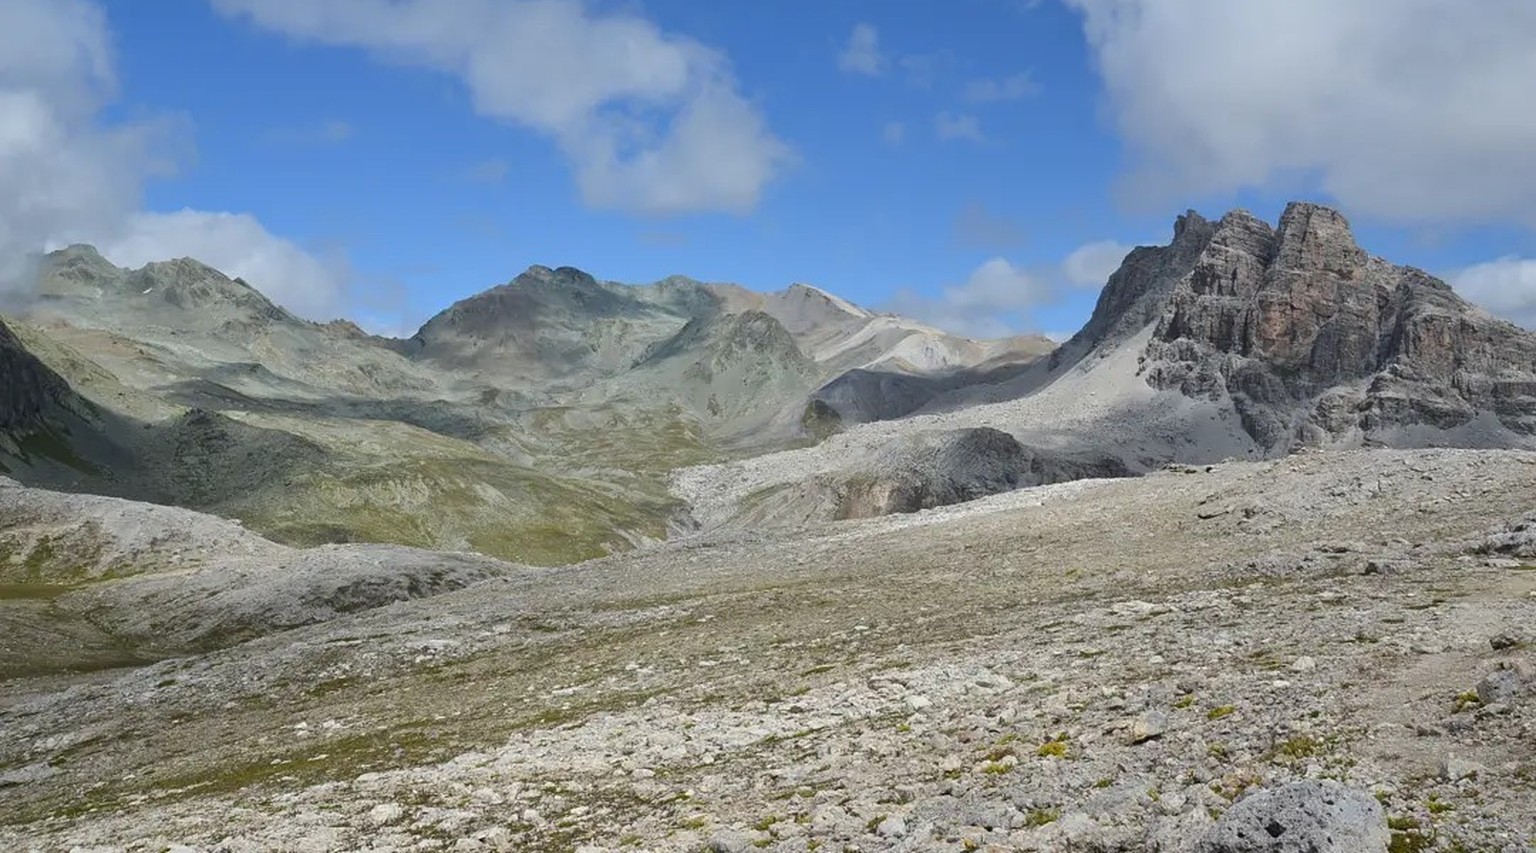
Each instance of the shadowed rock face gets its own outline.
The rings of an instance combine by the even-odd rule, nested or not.
[[[848,474],[838,489],[835,517],[841,519],[866,518],[896,513],[907,513],[965,502],[1021,488],[1095,477],[1123,477],[1132,474],[1121,461],[1104,456],[1063,454],[1025,446],[1009,433],[989,428],[965,428],[929,434],[916,434],[887,448],[869,465]]]
[[[1213,399],[1230,397],[1249,433],[1265,447],[1279,452],[1297,444],[1367,443],[1410,444],[1422,442],[1422,430],[1477,432],[1444,441],[1502,446],[1525,444],[1536,431],[1536,336],[1484,313],[1462,300],[1449,286],[1419,270],[1373,258],[1356,245],[1346,219],[1334,210],[1293,202],[1274,229],[1242,210],[1227,215],[1215,226],[1191,268],[1168,291],[1152,342],[1147,347],[1144,374],[1152,386]]]
[[[0,430],[8,433],[25,432],[43,427],[51,409],[78,405],[75,396],[65,381],[28,352],[5,324],[0,321]]]
[[[1093,313],[1084,327],[1051,356],[1052,369],[1078,361],[1094,351],[1108,351],[1141,331],[1164,311],[1171,293],[1195,265],[1212,241],[1217,226],[1191,210],[1176,218],[1174,240],[1167,247],[1138,247],[1127,256],[1101,292]]]

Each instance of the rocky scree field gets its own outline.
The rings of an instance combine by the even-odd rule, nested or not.
[[[1536,698],[1530,628],[1536,615],[1536,523],[1519,508],[1536,490],[1536,455],[1518,451],[1420,450],[1305,453],[1279,460],[1164,469],[1138,479],[1087,480],[1013,492],[955,506],[777,534],[715,533],[559,570],[502,567],[460,589],[332,616],[200,655],[178,654],[135,668],[10,678],[0,707],[0,840],[8,849],[389,850],[1527,850],[1536,838]]]

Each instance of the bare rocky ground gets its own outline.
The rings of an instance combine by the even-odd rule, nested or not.
[[[466,588],[265,636],[231,648],[121,669],[0,681],[0,850],[1165,850],[1310,849],[1298,846],[1199,846],[1226,813],[1225,830],[1289,781],[1328,778],[1380,805],[1360,839],[1389,837],[1392,850],[1517,851],[1536,845],[1536,698],[1530,676],[1536,609],[1536,534],[1521,528],[1536,496],[1536,453],[1438,450],[1313,453],[1030,489],[921,513],[763,534],[718,532],[563,569],[510,568]]]

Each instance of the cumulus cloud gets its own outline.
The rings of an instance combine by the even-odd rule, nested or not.
[[[1508,256],[1469,267],[1450,277],[1453,288],[1465,298],[1481,306],[1490,312],[1528,329],[1536,330],[1536,260]]]
[[[985,142],[986,138],[982,132],[978,118],[971,114],[955,114],[945,111],[935,116],[935,134],[941,141],[964,140],[974,142]]]
[[[160,123],[110,123],[100,120],[99,111],[115,94],[116,81],[106,19],[100,8],[84,0],[8,0],[0,5],[0,293],[30,290],[34,258],[53,239],[83,236],[114,224],[138,207],[143,180],[165,166],[151,151],[166,128]]]
[[[1536,225],[1536,171],[1529,168],[1531,150],[1536,150],[1536,112],[1528,108],[1536,80],[1536,5],[1526,0],[1486,0],[1471,6],[1439,0],[1268,0],[1236,3],[1225,0],[1066,0],[1083,15],[1085,32],[1106,91],[1108,115],[1138,160],[1126,187],[1141,202],[1162,203],[1193,194],[1308,181],[1356,211],[1399,221],[1481,221],[1512,217]]]
[[[233,277],[240,277],[274,301],[310,319],[332,319],[340,314],[342,298],[349,273],[345,262],[341,257],[325,260],[268,231],[252,215],[184,209],[173,213],[139,213],[130,217],[116,235],[97,246],[105,258],[120,266],[137,267],[146,263],[180,257],[192,257]]]
[[[1041,88],[1034,79],[1032,73],[1026,71],[1003,78],[982,78],[970,81],[966,86],[963,93],[965,99],[973,103],[984,103],[1019,100],[1039,93]]]
[[[892,312],[913,318],[948,331],[974,338],[993,338],[1011,335],[1026,319],[1031,310],[1052,298],[1052,289],[1047,282],[1001,257],[994,257],[979,265],[963,283],[943,287],[938,296],[929,296],[910,289],[899,289],[883,307]]]
[[[995,212],[977,201],[964,206],[955,218],[952,228],[954,239],[960,246],[989,250],[1005,250],[1019,248],[1028,241],[1028,232],[1020,223],[1009,217]]]
[[[1065,295],[1091,287],[1102,287],[1132,247],[1106,240],[1085,244],[1070,253],[1058,264],[1026,268],[1001,257],[993,257],[974,269],[963,283],[943,286],[935,296],[909,288],[899,289],[881,308],[907,316],[945,330],[974,338],[997,338],[1035,328],[1035,310],[1060,303]],[[1058,342],[1071,335],[1053,331],[1047,335]]]
[[[855,25],[847,43],[838,58],[839,68],[847,72],[871,76],[879,76],[885,70],[886,62],[879,45],[878,31],[873,25],[861,22]]]
[[[1101,288],[1106,284],[1110,275],[1118,269],[1126,256],[1134,247],[1111,240],[1103,240],[1084,244],[1073,251],[1062,261],[1062,271],[1067,281],[1074,286],[1085,288]]]
[[[176,256],[193,256],[262,287],[272,298],[303,314],[337,309],[346,274],[335,265],[322,262],[266,230],[251,216],[187,211],[164,215],[140,211],[144,182],[169,171],[182,145],[179,122],[170,118],[128,123],[108,121],[102,113],[117,94],[110,28],[101,7],[90,0],[6,0],[0,4],[0,291],[20,303],[35,284],[35,263],[40,252],[74,242],[94,242],[110,258],[132,266]],[[322,124],[317,131],[335,137],[339,129]]]
[[[536,129],[552,138],[569,158],[583,199],[594,207],[661,214],[701,211],[747,212],[756,206],[764,189],[793,159],[789,147],[770,132],[759,108],[740,93],[725,56],[695,40],[661,31],[652,21],[626,12],[595,12],[577,0],[461,0],[452,3],[406,0],[212,0],[216,10],[303,41],[360,48],[385,61],[437,70],[458,77],[465,85],[479,114]]]

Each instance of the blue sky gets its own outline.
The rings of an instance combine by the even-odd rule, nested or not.
[[[1290,197],[1338,203],[1370,251],[1458,279],[1469,296],[1524,323],[1536,318],[1536,177],[1524,174],[1536,129],[1521,94],[1536,85],[1536,64],[1527,56],[1536,18],[1519,0],[1490,0],[1479,22],[1446,18],[1435,0],[1363,0],[1354,11],[1323,0],[1228,5],[1211,0],[1006,0],[714,3],[680,0],[611,3],[570,0],[15,0],[0,16],[17,50],[0,62],[0,94],[40,93],[63,144],[13,149],[0,184],[67,168],[103,176],[95,186],[46,196],[42,216],[0,209],[5,252],[87,238],[124,264],[189,253],[245,278],[307,316],[353,315],[375,328],[406,332],[449,302],[508,279],[532,263],[579,266],[602,278],[641,283],[675,273],[773,290],[798,280],[970,334],[1075,330],[1125,246],[1168,239],[1173,216],[1191,206],[1212,217],[1239,205],[1272,220]]]

